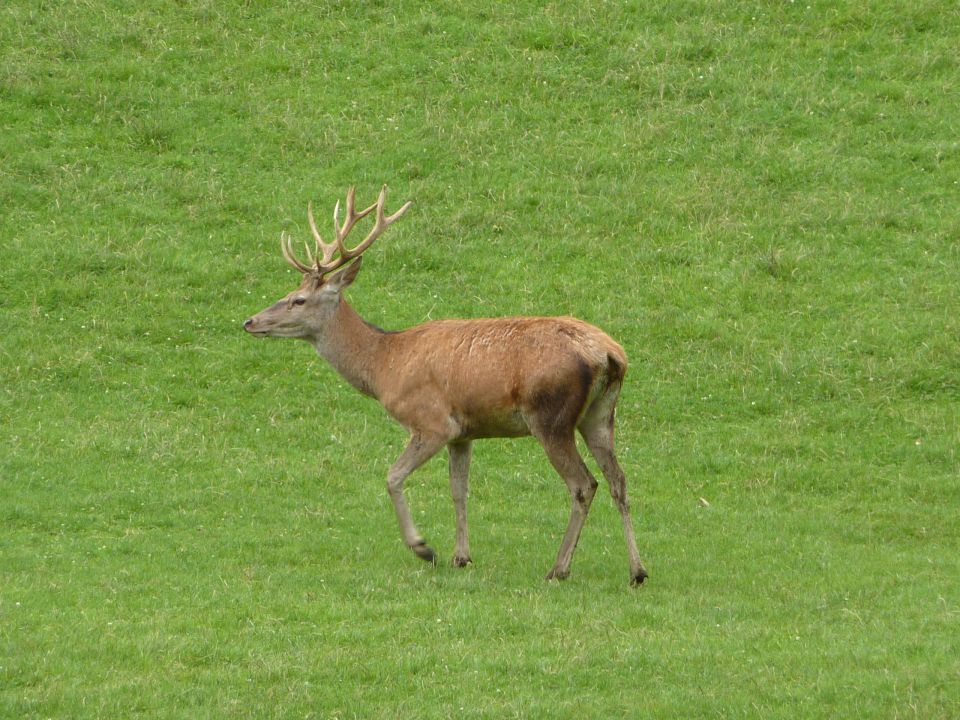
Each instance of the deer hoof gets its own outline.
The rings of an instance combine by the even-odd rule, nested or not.
[[[435,563],[436,559],[435,553],[424,541],[410,548],[415,554],[415,555],[426,562]]]
[[[638,572],[635,573],[631,579],[630,585],[633,587],[638,587],[644,583],[648,576],[648,574],[645,570],[641,568]]]
[[[570,574],[570,570],[561,570],[557,568],[553,568],[546,576],[546,580],[550,581],[555,580],[566,580]]]
[[[471,557],[467,556],[461,556],[455,555],[452,560],[452,565],[458,568],[462,568],[472,563]]]

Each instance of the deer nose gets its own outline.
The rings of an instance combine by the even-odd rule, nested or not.
[[[244,329],[249,330],[252,326],[254,321],[252,317],[246,320],[243,325]]]

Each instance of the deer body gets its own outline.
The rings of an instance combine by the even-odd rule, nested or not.
[[[492,319],[431,321],[400,332],[387,332],[366,323],[342,297],[343,290],[355,279],[361,265],[360,253],[410,205],[389,217],[383,215],[385,187],[376,205],[354,214],[352,189],[348,197],[347,219],[340,228],[335,210],[336,247],[321,241],[310,211],[309,216],[318,251],[309,266],[295,259],[286,240],[283,255],[305,275],[299,289],[245,322],[245,329],[253,334],[300,338],[309,342],[356,389],[375,398],[410,434],[409,444],[389,472],[387,484],[405,543],[421,558],[432,561],[436,557],[415,526],[402,489],[407,476],[445,446],[449,451],[450,481],[457,523],[454,565],[463,566],[470,562],[465,503],[473,439],[534,435],[569,488],[572,504],[570,521],[549,578],[565,578],[597,484],[577,451],[574,432],[578,430],[601,468],[622,517],[630,561],[631,584],[641,584],[647,575],[638,555],[626,494],[626,480],[613,451],[614,412],[627,363],[623,349],[600,329],[572,317],[519,317]],[[376,209],[378,222],[366,240],[351,252],[341,242],[355,221]]]
[[[454,320],[433,321],[401,332],[385,332],[366,325],[345,301],[341,301],[338,331],[344,321],[359,323],[346,334],[359,341],[348,350],[349,362],[342,362],[343,341],[324,338],[312,341],[316,348],[355,388],[377,399],[392,417],[409,430],[420,429],[451,435],[453,440],[468,440],[487,437],[515,437],[531,434],[524,416],[552,403],[561,406],[571,402],[579,415],[587,407],[586,401],[607,378],[611,365],[615,375],[621,376],[627,362],[621,347],[600,331],[574,318],[510,318],[460,321]],[[564,394],[551,394],[556,387],[566,388]]]

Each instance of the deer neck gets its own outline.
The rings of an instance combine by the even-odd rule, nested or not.
[[[378,397],[379,391],[376,374],[377,356],[385,333],[364,321],[359,315],[342,297],[333,316],[324,331],[313,339],[313,343],[318,353],[328,361],[340,375],[359,391],[367,395]]]

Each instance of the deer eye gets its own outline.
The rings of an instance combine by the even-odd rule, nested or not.
[[[293,305],[299,306],[305,304],[306,300],[304,297],[297,297],[293,299]]]

